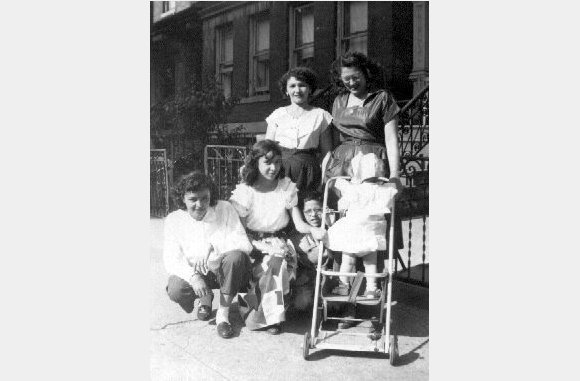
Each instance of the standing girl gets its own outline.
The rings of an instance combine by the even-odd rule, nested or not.
[[[328,127],[332,120],[332,116],[326,111],[320,108],[314,107],[309,104],[312,95],[317,88],[317,81],[316,74],[311,69],[304,67],[292,68],[279,79],[279,87],[283,94],[290,98],[290,105],[278,108],[266,118],[267,126],[266,138],[278,142],[282,149],[282,167],[286,175],[295,183],[301,192],[315,190],[320,184],[321,176],[320,159],[326,155],[332,148],[332,136]]]
[[[281,167],[282,153],[277,143],[269,139],[256,143],[246,159],[242,174],[242,183],[238,184],[231,197],[230,201],[238,213],[254,248],[250,256],[253,260],[251,289],[244,299],[239,298],[239,305],[247,327],[252,330],[267,327],[270,334],[278,334],[282,331],[280,323],[285,320],[285,307],[290,291],[290,280],[295,279],[296,265],[296,253],[292,243],[288,239],[291,228],[290,222],[291,218],[297,230],[303,233],[310,233],[319,241],[325,237],[325,229],[308,225],[302,219],[298,206],[297,187],[289,178],[284,176],[284,171]]]

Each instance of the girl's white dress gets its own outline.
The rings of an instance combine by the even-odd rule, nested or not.
[[[363,256],[371,251],[386,250],[386,234],[387,224],[384,214],[390,213],[397,190],[393,184],[380,184],[361,181],[373,177],[380,171],[379,161],[373,153],[364,155],[356,155],[351,164],[354,175],[350,181],[343,179],[338,179],[333,186],[341,192],[341,197],[338,202],[338,210],[346,210],[346,216],[341,218],[328,229],[326,245],[330,250],[350,253]]]

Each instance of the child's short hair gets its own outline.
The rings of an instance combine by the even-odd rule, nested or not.
[[[183,199],[186,193],[191,192],[199,192],[207,189],[210,193],[210,206],[215,206],[217,203],[217,188],[215,184],[209,176],[200,171],[193,171],[181,177],[174,188],[173,193],[174,200],[179,209],[186,209]]]
[[[277,156],[282,156],[281,149],[277,142],[267,139],[265,139],[254,144],[251,151],[244,160],[244,165],[241,173],[242,181],[246,184],[251,186],[255,183],[259,176],[258,161],[261,156],[266,156],[269,160]],[[285,177],[285,172],[282,166],[276,178],[279,179]]]
[[[323,202],[323,196],[320,192],[312,190],[310,191],[306,191],[301,194],[300,194],[298,206],[302,212],[304,208],[304,204],[309,201],[318,201],[322,206]]]

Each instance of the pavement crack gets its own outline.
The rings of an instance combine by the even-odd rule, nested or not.
[[[151,331],[160,331],[165,329],[171,326],[175,326],[182,325],[185,323],[187,323],[195,321],[196,320],[184,320],[186,321],[181,321],[168,323],[160,327],[156,328],[150,328]]]

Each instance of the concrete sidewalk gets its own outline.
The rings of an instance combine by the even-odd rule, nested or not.
[[[343,379],[378,380],[382,379],[399,380],[428,380],[428,296],[427,291],[395,283],[393,296],[397,303],[393,308],[393,328],[399,334],[399,364],[395,367],[389,365],[389,360],[382,354],[322,350],[312,349],[308,362],[302,358],[302,345],[304,333],[310,329],[310,316],[292,316],[285,324],[281,335],[273,336],[261,331],[251,331],[246,329],[234,305],[231,310],[230,319],[235,331],[235,337],[228,340],[218,338],[214,319],[207,322],[197,320],[196,311],[188,315],[176,304],[170,301],[165,292],[167,277],[162,261],[163,221],[159,219],[151,219],[151,364],[151,381],[173,380],[317,380],[338,377]],[[214,298],[214,317],[219,298]]]

